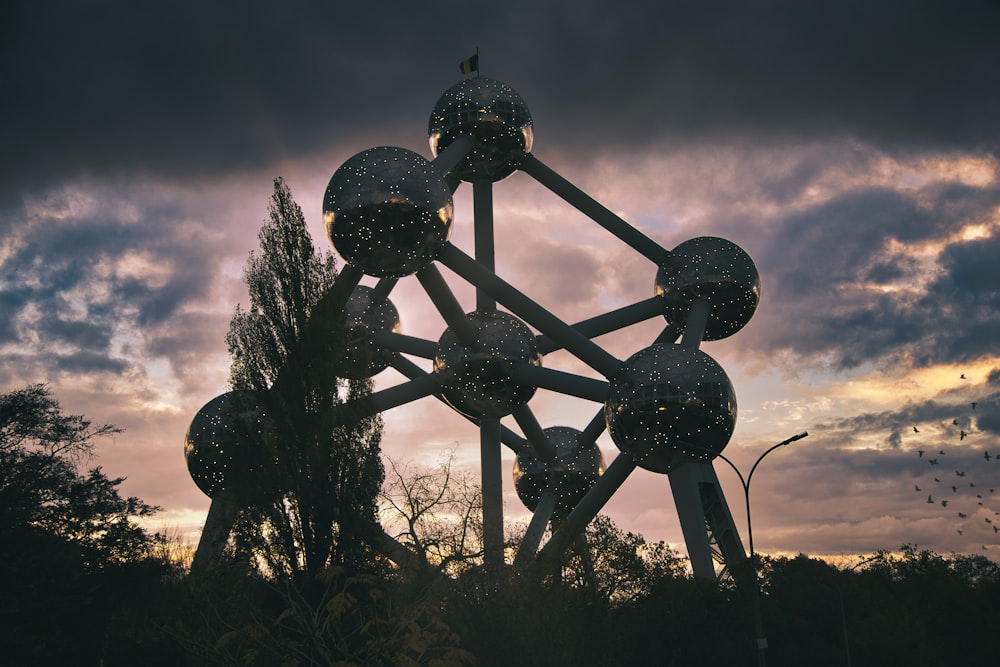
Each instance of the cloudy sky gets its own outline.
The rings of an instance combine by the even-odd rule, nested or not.
[[[810,436],[767,457],[751,486],[755,547],[770,553],[856,554],[913,543],[935,551],[1000,555],[1000,457],[1000,322],[1000,5],[992,1],[917,2],[577,2],[564,9],[535,2],[314,3],[135,3],[12,2],[0,26],[0,391],[45,381],[67,410],[125,427],[126,433],[101,445],[94,463],[127,478],[123,490],[163,507],[155,525],[196,538],[209,504],[186,473],[182,450],[184,432],[199,407],[228,388],[225,334],[236,303],[248,303],[241,271],[264,217],[274,177],[285,178],[323,250],[322,195],[329,177],[349,156],[375,145],[401,146],[428,156],[427,121],[438,96],[461,78],[458,62],[480,49],[481,73],[514,86],[533,113],[535,156],[668,249],[695,236],[722,236],[744,247],[761,270],[762,302],[750,325],[730,338],[701,346],[724,366],[738,392],[739,422],[726,454],[745,472],[768,446],[805,429]],[[650,297],[656,267],[526,176],[517,173],[493,186],[499,274],[568,323]],[[387,412],[383,451],[397,460],[433,463],[453,448],[461,464],[476,465],[479,434],[467,422],[428,399]],[[684,547],[666,478],[637,470],[604,510],[621,526]],[[412,278],[392,292],[407,333],[436,341],[444,326]],[[544,425],[584,426],[599,406],[540,392],[533,405]],[[663,324],[653,320],[597,341],[621,359],[650,344]],[[457,191],[454,243],[471,253],[471,187]],[[745,527],[742,490],[731,469],[716,464],[739,528]],[[511,521],[527,519],[506,479],[506,512]],[[545,359],[548,366],[580,370],[566,354]],[[618,451],[605,435],[599,442],[609,461]],[[389,370],[376,379],[381,388],[402,377]],[[471,311],[471,291],[455,283],[456,292]]]

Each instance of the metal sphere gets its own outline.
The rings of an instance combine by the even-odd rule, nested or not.
[[[470,77],[447,89],[436,104],[429,121],[429,140],[432,153],[436,156],[459,137],[466,136],[472,140],[472,149],[469,155],[449,173],[464,181],[471,182],[483,179],[496,182],[508,176],[516,170],[532,147],[533,131],[531,114],[521,97],[507,84],[486,77]]]
[[[542,357],[538,351],[534,336],[528,326],[510,314],[500,311],[475,311],[466,315],[476,333],[476,341],[470,345],[463,344],[451,328],[446,329],[439,340],[433,365],[443,396],[450,405],[462,414],[474,418],[498,418],[509,414],[515,409],[527,403],[536,391],[535,386],[519,384],[510,379],[510,371],[515,364],[524,363],[540,366]]]
[[[554,515],[564,517],[569,513],[603,473],[606,467],[602,452],[594,441],[586,442],[581,440],[582,432],[569,427],[557,426],[544,429],[545,434],[555,450],[555,461],[550,465],[542,461],[530,450],[519,453],[516,458],[513,471],[515,489],[519,498],[528,509],[534,511],[543,491],[552,490],[558,496]]]
[[[184,453],[189,473],[195,483],[202,492],[213,498],[225,491],[233,491],[235,479],[248,473],[256,458],[252,453],[255,449],[253,439],[263,437],[266,421],[261,410],[254,405],[246,392],[227,392],[206,403],[195,415],[185,436]]]
[[[664,317],[668,323],[683,330],[691,305],[696,299],[707,299],[711,306],[703,341],[719,340],[734,334],[747,324],[755,312],[760,299],[760,277],[754,262],[744,250],[728,240],[716,237],[698,237],[681,243],[671,253],[664,265],[659,268],[655,280],[655,292],[664,302]]]
[[[454,210],[451,192],[441,173],[423,157],[413,151],[396,147],[376,147],[359,153],[347,160],[332,176],[325,193],[323,210],[326,233],[332,244],[345,261],[372,276],[398,278],[413,274],[434,261],[441,247],[450,237]]]
[[[701,350],[675,345],[657,344],[640,351],[625,361],[610,382],[609,396],[605,404],[605,417],[609,432],[616,445],[634,458],[639,466],[654,472],[666,473],[690,460],[710,460],[720,453],[728,443],[736,423],[737,409],[735,393],[729,378],[717,362]]]
[[[381,332],[390,332],[399,333],[401,329],[400,317],[396,308],[388,298],[377,304],[372,302],[373,288],[359,285],[354,290],[345,306],[346,323],[345,328],[345,347],[337,362],[338,375],[348,379],[358,379],[372,377],[389,366],[389,354],[375,343],[374,334]]]

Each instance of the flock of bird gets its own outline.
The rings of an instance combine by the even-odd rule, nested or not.
[[[991,537],[993,544],[1000,543],[1000,512],[993,510],[990,500],[994,497],[1000,498],[1000,483],[990,481],[1000,479],[1000,465],[983,469],[987,464],[1000,464],[1000,453],[991,454],[988,450],[981,451],[982,464],[978,464],[974,470],[968,467],[970,447],[964,441],[972,437],[971,418],[961,420],[955,417],[951,422],[952,426],[958,427],[957,440],[963,443],[961,450],[950,450],[959,455],[966,465],[957,466],[949,460],[958,456],[949,456],[947,448],[935,447],[936,451],[927,449],[916,449],[917,455],[922,464],[931,468],[926,482],[914,484],[915,493],[927,494],[926,503],[937,505],[953,513],[957,524],[956,533],[964,536],[967,531],[972,535],[984,534]],[[971,410],[975,410],[978,402],[970,402]],[[913,426],[913,432],[918,435],[921,430]],[[987,544],[982,544],[982,550],[989,550]],[[967,379],[963,373],[959,379]],[[976,461],[980,460],[977,452]]]

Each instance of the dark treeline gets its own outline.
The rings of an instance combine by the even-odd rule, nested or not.
[[[441,560],[441,553],[424,551],[424,566],[403,572],[375,553],[367,563],[265,574],[234,547],[210,569],[190,575],[180,544],[142,530],[135,521],[157,510],[136,498],[121,498],[118,479],[107,479],[99,468],[81,469],[94,438],[118,432],[114,426],[97,426],[80,416],[64,415],[45,387],[37,384],[0,397],[0,665],[335,665],[339,666],[678,665],[757,665],[751,590],[726,578],[718,583],[691,578],[681,557],[666,546],[620,530],[602,515],[587,528],[585,542],[569,552],[557,572],[521,574],[483,571],[480,550],[454,551],[450,567],[425,567]],[[907,546],[897,553],[880,553],[843,569],[810,557],[764,558],[761,569],[761,610],[770,665],[992,665],[996,663],[995,629],[1000,626],[1000,566],[983,556],[941,555]],[[445,527],[410,522],[409,532],[423,532],[422,545],[447,543]],[[423,497],[408,483],[410,507]],[[475,492],[460,497],[475,507]]]
[[[542,582],[505,575],[500,580],[473,571],[457,579],[406,580],[383,568],[349,574],[336,567],[296,582],[270,580],[231,563],[196,578],[154,557],[97,571],[69,567],[63,553],[31,565],[28,557],[17,559],[4,549],[5,608],[17,607],[21,613],[4,615],[3,663],[21,665],[480,665],[756,665],[750,598],[730,583],[717,584],[681,575],[665,577],[628,601],[616,602],[591,587]],[[807,556],[765,560],[762,602],[768,665],[995,665],[995,629],[1000,621],[1000,571],[995,563],[978,556],[943,556],[910,549],[900,556],[884,555],[862,568],[848,572]]]

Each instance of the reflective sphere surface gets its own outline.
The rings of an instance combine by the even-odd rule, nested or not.
[[[254,443],[247,440],[263,436],[265,421],[260,410],[248,404],[247,394],[239,392],[227,392],[209,401],[196,413],[185,436],[184,451],[189,474],[202,492],[213,498],[223,491],[232,491],[235,478],[245,476],[255,462]]]
[[[390,332],[399,333],[401,329],[399,313],[394,305],[387,299],[377,304],[373,304],[372,299],[373,288],[359,285],[354,290],[345,306],[346,322],[345,333],[346,345],[342,355],[337,361],[338,374],[347,379],[358,379],[372,377],[389,366],[389,357],[385,350],[378,346],[374,340],[374,335],[379,332]]]
[[[527,508],[534,511],[543,492],[550,488],[557,496],[555,517],[564,517],[569,513],[603,473],[606,467],[602,452],[595,442],[581,442],[581,431],[567,427],[557,426],[544,429],[546,436],[555,449],[555,462],[550,466],[542,461],[530,450],[517,455],[513,471],[513,477],[518,497]]]
[[[433,366],[442,390],[442,395],[453,408],[470,417],[499,418],[525,404],[534,395],[536,388],[530,385],[517,384],[510,377],[510,370],[514,364],[522,362],[540,366],[542,361],[534,337],[528,326],[514,316],[501,311],[475,311],[467,315],[477,335],[477,341],[469,346],[464,345],[450,327],[445,331],[439,340]]]
[[[366,150],[348,159],[332,176],[325,193],[323,210],[326,233],[332,244],[345,261],[372,276],[397,278],[413,274],[433,261],[441,247],[449,239],[453,220],[453,203],[450,190],[441,174],[425,158],[410,150],[394,147],[379,147]]]
[[[735,426],[737,411],[735,393],[726,373],[717,362],[701,350],[673,345],[657,344],[637,353],[624,362],[616,375],[611,379],[609,394],[604,410],[609,433],[619,449],[633,456],[639,466],[651,471],[664,473],[690,460],[711,460],[727,446]]]
[[[472,139],[472,149],[469,155],[449,173],[466,182],[483,179],[495,182],[507,177],[517,169],[524,157],[531,149],[533,141],[533,130],[531,114],[521,97],[507,84],[486,77],[469,77],[449,88],[436,103],[429,121],[429,140],[432,153],[436,156],[461,135]]]
[[[698,237],[681,243],[672,251],[664,266],[659,267],[655,280],[655,292],[664,302],[664,316],[668,323],[683,328],[692,304],[696,299],[705,298],[712,304],[703,340],[717,340],[730,336],[747,324],[755,312],[759,302],[761,285],[758,270],[749,255],[733,242],[717,237]]]

